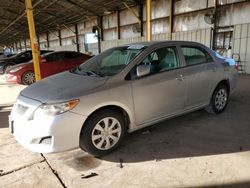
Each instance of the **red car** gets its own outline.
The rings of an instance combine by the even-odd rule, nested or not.
[[[81,64],[87,60],[91,58],[91,56],[76,52],[68,51],[57,51],[59,52],[55,52],[47,53],[45,54],[40,57],[40,63],[41,77],[44,78],[57,73],[72,69],[73,68]],[[23,84],[25,85],[29,85],[35,82],[35,79],[33,63],[32,61],[27,62],[29,63],[25,63],[13,66],[9,69],[7,70],[5,75],[5,79],[7,82]]]

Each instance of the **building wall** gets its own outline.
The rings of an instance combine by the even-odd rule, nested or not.
[[[173,40],[190,40],[200,42],[210,47],[212,39],[211,36],[213,25],[206,23],[203,16],[207,13],[212,13],[214,5],[214,0],[177,0],[174,4]],[[248,73],[250,73],[250,47],[249,37],[250,9],[250,1],[241,3],[245,0],[219,0],[219,4],[223,6],[218,6],[219,17],[218,26],[223,27],[231,26],[234,29],[232,43],[233,51],[240,54],[241,58],[246,63],[245,68]],[[127,9],[119,11],[120,19],[120,39],[118,39],[117,26],[117,13],[113,12],[107,15],[103,16],[102,22],[103,32],[103,40],[101,43],[101,49],[102,51],[108,48],[115,46],[133,42],[145,41],[146,29],[145,30],[146,12],[146,7],[144,3],[142,12],[143,18],[143,36],[142,38],[141,33],[134,30],[139,27],[137,18]],[[169,40],[169,0],[152,0],[152,18],[151,22],[152,28],[152,40]],[[59,45],[58,31],[49,34],[49,47],[47,46],[46,33],[39,36],[41,49],[62,50],[76,50],[77,48],[75,43],[76,41],[74,33],[68,29],[62,27],[61,31],[62,39],[62,46]],[[93,19],[78,23],[77,25],[79,34],[78,37],[81,52],[91,52],[94,54],[98,54],[98,47],[97,43],[87,45],[85,42],[85,35],[92,32],[92,27],[97,24],[97,20]],[[131,7],[138,16],[139,14],[139,6]],[[17,45],[12,45],[18,47],[17,51],[20,50],[20,41],[17,41]],[[21,45],[23,51],[24,49],[24,43],[22,40]],[[74,31],[76,26],[71,26],[70,29]],[[30,46],[28,40],[26,46]]]
[[[247,73],[250,73],[250,24],[240,24],[234,26],[233,46],[232,51],[234,55],[236,60],[238,59],[238,53],[240,56],[243,70]]]

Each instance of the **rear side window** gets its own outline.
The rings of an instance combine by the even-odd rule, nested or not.
[[[48,55],[45,57],[45,58],[47,62],[49,62],[58,61],[63,59],[63,54],[61,53],[53,53]]]
[[[52,52],[52,51],[41,50],[40,53],[40,55],[47,53]]]
[[[82,54],[78,53],[69,52],[64,54],[64,58],[68,60],[70,59],[74,59],[82,56],[80,55]]]
[[[212,57],[209,55],[207,51],[201,48],[197,47],[181,47],[186,63],[187,66],[198,64],[207,63],[212,61]]]

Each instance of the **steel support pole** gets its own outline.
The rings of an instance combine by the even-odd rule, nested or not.
[[[214,16],[213,31],[212,49],[215,50],[216,42],[216,38],[215,38],[218,25],[219,20],[218,7],[218,0],[214,0]]]
[[[146,0],[146,37],[147,41],[151,41],[151,34],[152,36],[151,31],[151,0]]]
[[[58,32],[59,44],[61,47],[62,45],[62,41],[61,34],[61,30],[59,28]]]
[[[75,34],[76,42],[77,52],[80,52],[80,47],[78,35],[79,34],[78,31],[78,27],[76,23],[75,26]]]
[[[38,55],[39,51],[38,46],[36,39],[36,35],[34,21],[33,15],[32,0],[25,0],[26,10],[28,22],[29,31],[30,37],[30,41],[32,50],[33,62],[34,66],[35,76],[36,81],[37,81],[41,79],[40,67]]]
[[[120,37],[120,11],[118,11],[120,10],[116,11],[116,17],[117,23],[116,27],[117,31],[117,38],[119,41]]]
[[[174,4],[173,0],[169,0],[169,39],[172,40],[173,25],[173,2]]]

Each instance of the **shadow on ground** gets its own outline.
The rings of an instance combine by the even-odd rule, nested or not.
[[[104,160],[117,162],[121,158],[124,163],[139,162],[154,160],[200,156],[220,154],[231,153],[250,150],[250,89],[248,86],[249,76],[243,76],[241,78],[236,91],[231,95],[231,99],[227,109],[225,112],[219,115],[213,115],[209,114],[204,110],[197,111],[183,116],[168,120],[150,127],[150,128],[139,131],[127,136],[121,147],[116,151],[107,156],[101,158]]]
[[[83,152],[77,150],[70,152],[70,155],[58,155],[59,159],[66,161],[68,161],[68,165],[78,170],[83,170],[81,164],[88,169],[95,168],[100,165],[100,161],[119,162],[121,159],[123,163],[128,163],[177,158],[203,156],[220,154],[233,153],[243,151],[250,151],[250,100],[250,88],[247,86],[250,79],[249,75],[241,77],[236,91],[231,96],[230,102],[225,112],[219,115],[214,115],[208,114],[205,110],[201,110],[175,118],[163,122],[145,129],[136,132],[126,136],[121,146],[117,150],[110,154],[101,158],[101,160],[90,156]]]

